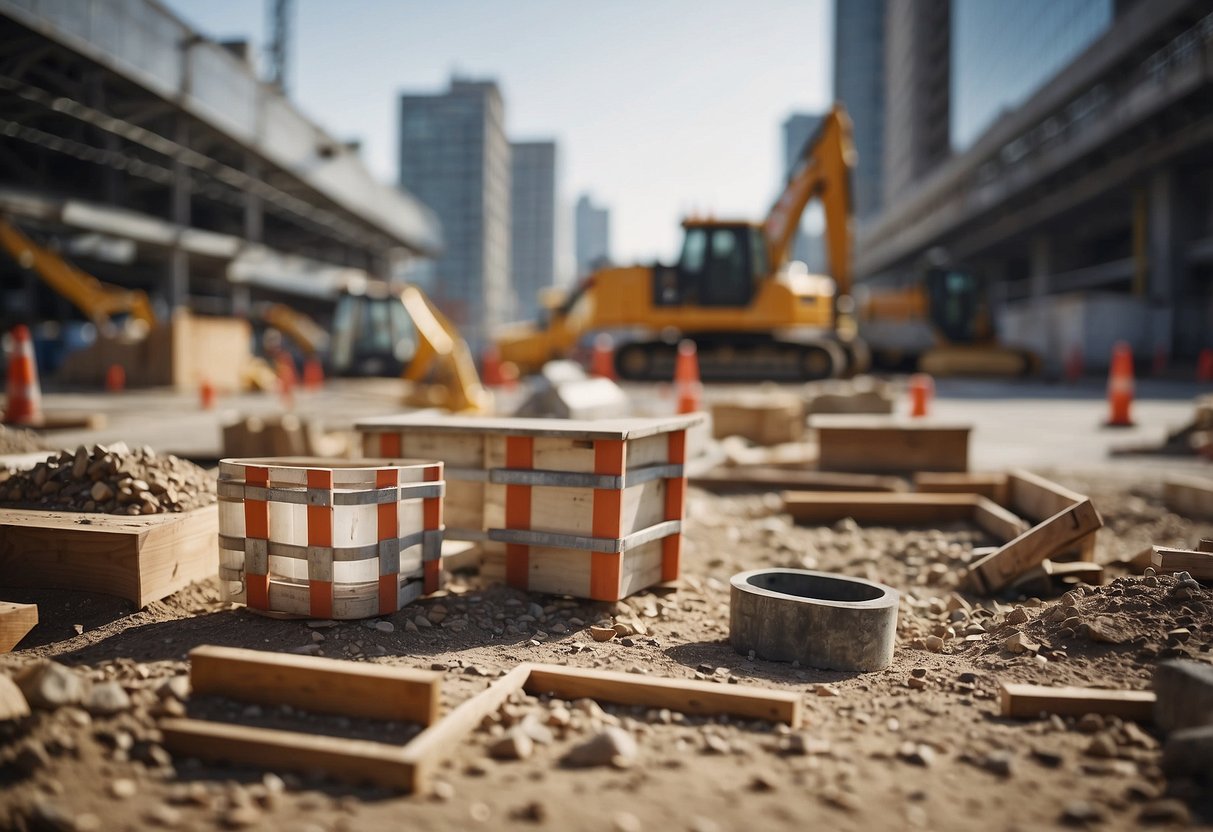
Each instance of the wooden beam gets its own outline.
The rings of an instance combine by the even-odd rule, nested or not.
[[[400,747],[372,741],[336,738],[281,730],[188,719],[167,719],[159,723],[165,747],[175,754],[217,762],[302,772],[321,771],[347,782],[370,784],[409,791],[413,783],[413,764],[406,759]]]
[[[1081,716],[1088,713],[1111,715],[1142,722],[1152,721],[1155,695],[1152,691],[1112,690],[1072,687],[1054,687],[1012,683],[1003,683],[1001,691],[1001,715],[1012,718],[1035,718],[1044,712],[1061,716]]]
[[[819,469],[860,473],[905,473],[921,471],[962,472],[968,470],[969,426],[947,426],[936,423],[915,424],[883,419],[872,420],[859,417],[832,418],[814,416],[809,425],[818,429]]]
[[[868,492],[902,492],[908,489],[902,478],[888,476],[815,471],[806,471],[769,466],[743,467],[717,468],[702,475],[692,476],[689,480],[690,485],[716,493],[733,493],[758,490],[790,490]]]
[[[531,694],[549,694],[569,699],[590,698],[600,702],[670,709],[693,715],[727,715],[750,719],[760,719],[786,723],[792,727],[800,726],[800,694],[712,683],[695,680],[679,680],[615,672],[550,665],[534,665],[523,687]]]
[[[1150,563],[1157,571],[1167,574],[1183,571],[1187,572],[1195,579],[1199,581],[1213,581],[1213,554],[1207,551],[1175,549],[1154,546],[1152,552]]]
[[[991,500],[979,495],[973,510],[972,521],[1001,544],[1013,540],[1029,528],[1029,524],[1002,506]]]
[[[1197,519],[1213,519],[1213,481],[1202,477],[1182,475],[1171,475],[1164,480],[1163,489],[1164,504],[1172,512]]]
[[[439,715],[441,673],[315,657],[214,646],[200,646],[189,653],[191,687],[194,695],[216,695],[261,704],[286,705],[316,712],[410,722],[431,725]]]
[[[1025,470],[1015,470],[1008,475],[1008,501],[1004,504],[1017,514],[1033,522],[1038,523],[1083,500],[1085,496],[1065,488],[1051,481]]]
[[[790,491],[783,494],[784,508],[796,521],[804,523],[833,523],[849,516],[858,522],[897,525],[927,525],[942,521],[966,520],[971,518],[980,498],[974,494],[922,494],[914,492],[898,493],[866,493],[806,492]]]
[[[22,604],[7,602],[0,602],[0,653],[6,653],[12,650],[38,623],[38,607],[33,604]]]
[[[1023,533],[994,552],[970,566],[966,581],[976,591],[988,594],[1003,589],[1018,577],[1102,526],[1102,520],[1089,499],[1084,499]]]
[[[915,490],[926,493],[976,493],[1000,505],[1007,505],[1007,475],[1002,473],[954,472],[919,472],[914,475],[913,481]]]

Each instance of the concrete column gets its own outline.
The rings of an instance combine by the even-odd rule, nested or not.
[[[191,219],[190,201],[191,191],[188,168],[183,162],[174,160],[173,165],[174,178],[171,193],[171,203],[172,221],[176,226],[177,238],[174,242],[170,258],[169,282],[167,294],[169,309],[173,311],[188,306],[189,284],[189,258],[180,241],[181,236],[190,225]],[[188,145],[188,130],[183,118],[178,118],[175,133],[175,140],[182,145]]]
[[[254,193],[246,191],[244,205],[244,236],[247,241],[254,243],[260,243],[263,239],[264,219],[263,202],[260,196]],[[261,166],[257,159],[251,154],[245,154],[244,172],[251,177],[259,179],[261,175]]]
[[[1029,240],[1029,275],[1030,297],[1034,299],[1041,298],[1048,294],[1049,286],[1049,279],[1052,269],[1052,248],[1049,237],[1044,234],[1036,234]]]

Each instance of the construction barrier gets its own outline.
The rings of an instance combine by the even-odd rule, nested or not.
[[[19,425],[39,425],[42,420],[41,393],[30,329],[24,324],[13,327],[11,334],[13,346],[8,363],[6,390],[6,405],[4,416],[4,423]]]
[[[1109,417],[1105,425],[1111,427],[1128,427],[1133,425],[1130,412],[1134,394],[1134,378],[1133,357],[1131,348],[1127,342],[1122,341],[1115,344],[1111,362],[1107,390],[1107,397],[1109,409]]]
[[[678,344],[674,381],[677,392],[677,413],[682,414],[695,412],[702,409],[702,392],[696,346],[692,340],[683,340]]]

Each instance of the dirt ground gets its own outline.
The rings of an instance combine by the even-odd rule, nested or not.
[[[1177,593],[1175,578],[1116,577],[1099,590],[1080,588],[1063,597],[986,599],[955,592],[955,580],[976,547],[993,543],[965,525],[939,530],[861,528],[848,521],[826,528],[794,526],[774,495],[719,497],[691,491],[681,586],[609,604],[531,595],[457,576],[447,590],[389,617],[391,633],[353,621],[320,628],[224,608],[214,584],[199,584],[141,610],[102,596],[57,592],[5,592],[13,600],[38,602],[42,621],[19,651],[0,658],[0,672],[12,673],[41,658],[53,658],[96,680],[117,679],[132,693],[133,709],[112,717],[90,716],[78,707],[37,713],[21,731],[0,732],[0,829],[262,828],[312,830],[420,829],[711,830],[838,828],[1030,830],[1063,826],[1132,830],[1147,825],[1213,824],[1213,790],[1207,784],[1166,780],[1159,767],[1159,743],[1150,726],[1098,718],[1009,721],[998,716],[998,686],[1005,681],[1146,689],[1157,661],[1174,655],[1213,662],[1213,589]],[[185,654],[200,643],[284,650],[444,671],[444,700],[455,705],[522,661],[548,662],[800,692],[807,720],[802,730],[736,720],[691,718],[667,712],[520,699],[455,749],[432,796],[411,797],[281,772],[216,767],[169,755],[158,744],[155,716],[184,710],[162,686],[167,678],[186,673]],[[806,567],[877,579],[903,591],[894,665],[866,674],[828,672],[739,656],[728,644],[729,578],[738,571],[767,566]],[[1213,530],[1165,511],[1156,479],[1054,477],[1092,496],[1107,525],[1099,534],[1098,558],[1105,563],[1131,556],[1149,544],[1190,546]],[[193,699],[183,706],[191,715],[404,742],[416,729]],[[603,725],[619,725],[637,741],[637,757],[623,767],[572,768],[561,764],[563,755]],[[537,741],[526,760],[498,760],[488,750],[513,727],[526,723]],[[637,634],[600,643],[589,637],[590,624],[629,623]],[[1014,654],[1003,643],[1018,630],[1040,650]],[[931,634],[944,638],[940,653],[925,649]]]

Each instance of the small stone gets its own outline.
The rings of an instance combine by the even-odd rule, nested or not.
[[[121,685],[116,681],[111,680],[94,685],[90,691],[84,703],[85,709],[94,716],[110,716],[127,711],[131,708],[131,699]]]
[[[982,761],[982,766],[988,771],[996,775],[1003,777],[1010,777],[1013,772],[1013,768],[1014,758],[1011,752],[1005,750],[991,751]]]
[[[179,675],[170,678],[161,683],[156,690],[157,695],[161,699],[173,698],[181,701],[188,699],[190,694],[190,688],[189,677],[186,675]]]
[[[1110,617],[1101,616],[1086,624],[1086,632],[1089,639],[1095,642],[1117,644],[1124,642],[1124,636],[1118,632],[1115,623]]]
[[[1003,641],[1003,647],[1009,651],[1016,654],[1022,654],[1028,652],[1035,653],[1040,650],[1041,645],[1030,640],[1026,635],[1021,632],[1017,632]]]
[[[1104,723],[1102,716],[1094,713],[1083,714],[1076,724],[1076,729],[1082,733],[1094,733],[1103,729]]]
[[[1191,823],[1191,812],[1183,801],[1172,798],[1163,799],[1155,800],[1142,806],[1138,816],[1139,821],[1145,824],[1151,824],[1184,826]]]
[[[181,824],[183,813],[178,809],[167,804],[161,803],[152,808],[146,816],[148,821],[151,825],[166,828],[173,828]]]
[[[1086,801],[1073,801],[1066,804],[1063,810],[1061,818],[1063,822],[1072,825],[1083,825],[1100,821],[1104,818],[1103,811],[1097,806]]]
[[[815,685],[815,692],[818,697],[836,697],[839,695],[836,689],[830,685],[822,684]]]
[[[32,708],[51,710],[68,705],[77,705],[83,703],[86,693],[85,684],[81,677],[69,668],[54,662],[45,660],[29,666],[18,673],[14,680]]]
[[[548,726],[542,723],[536,715],[530,714],[522,720],[519,726],[520,730],[536,744],[541,745],[551,744],[555,739],[553,732]]]
[[[907,762],[925,767],[931,767],[936,759],[936,752],[928,745],[910,742],[906,742],[901,745],[898,752],[900,757]]]
[[[393,623],[389,621],[378,621],[374,626],[375,630],[384,633],[392,633],[395,631],[395,627]]]
[[[114,491],[109,485],[102,481],[97,481],[92,486],[89,493],[92,500],[98,503],[105,502],[114,496]]]
[[[43,743],[35,739],[28,739],[21,746],[13,762],[19,771],[28,776],[49,765],[50,757]]]
[[[533,752],[534,744],[531,738],[520,728],[516,727],[507,732],[504,736],[492,743],[489,747],[489,755],[496,759],[511,760],[520,760],[528,758]]]
[[[704,752],[709,753],[722,754],[722,755],[731,753],[731,748],[727,740],[720,736],[714,733],[704,734]]]
[[[1004,621],[1008,624],[1015,625],[1020,625],[1026,623],[1029,617],[1025,609],[1020,606],[1018,606],[1006,614]]]
[[[760,792],[768,792],[775,791],[778,786],[778,782],[773,773],[767,770],[761,770],[752,775],[749,787],[751,791]]]
[[[1093,736],[1086,750],[1087,755],[1100,758],[1114,758],[1118,756],[1118,752],[1116,743],[1113,737],[1107,733],[1100,733]]]
[[[566,754],[563,759],[564,764],[573,767],[588,767],[608,765],[625,768],[631,765],[638,756],[638,747],[632,735],[622,728],[609,726],[588,741],[575,747]]]
[[[234,806],[222,815],[222,822],[226,827],[236,829],[254,827],[261,824],[263,816],[262,811],[250,804]]]
[[[134,797],[138,791],[137,785],[134,780],[127,778],[120,778],[112,781],[109,785],[109,792],[114,798],[124,800]]]
[[[454,799],[456,795],[456,790],[452,784],[443,780],[439,780],[434,782],[431,788],[431,794],[437,800],[443,802],[448,802]]]
[[[612,827],[615,832],[643,832],[644,826],[637,816],[629,812],[623,811],[614,814],[612,818]]]
[[[917,690],[924,690],[928,685],[926,678],[922,677],[912,676],[907,679],[906,683],[909,688]]]
[[[941,637],[934,635],[929,635],[924,641],[925,646],[928,651],[936,653],[941,652],[944,646],[944,641]]]
[[[590,626],[589,631],[593,639],[598,642],[603,642],[608,641],[614,638],[619,632],[613,627],[606,627]]]

